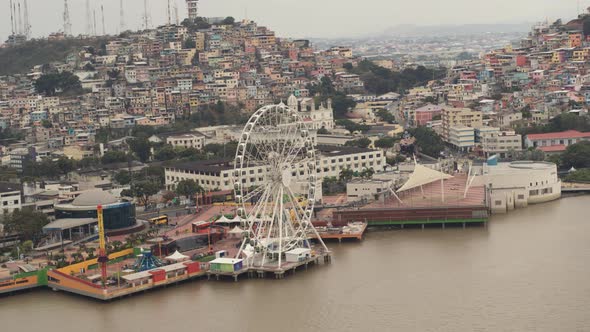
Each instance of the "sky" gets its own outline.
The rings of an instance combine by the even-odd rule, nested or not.
[[[381,32],[387,28],[401,24],[423,25],[493,23],[515,23],[534,22],[546,19],[553,20],[560,18],[567,20],[576,17],[578,5],[582,9],[590,6],[590,0],[364,0],[360,1],[322,0],[200,0],[199,6],[200,16],[212,17],[233,16],[237,19],[247,18],[269,27],[282,37],[320,37],[324,38],[343,37],[354,37]],[[33,37],[42,36],[63,29],[63,0],[28,0]],[[104,5],[106,33],[119,33],[119,0],[90,0],[91,7],[96,9],[97,32],[102,33],[100,6]],[[75,35],[86,31],[85,0],[68,0],[73,31]],[[135,30],[141,26],[144,0],[123,0],[127,27]],[[167,22],[166,5],[168,0],[147,0],[153,26]],[[9,0],[0,0],[0,40],[4,41],[11,32],[10,21]],[[169,0],[173,4],[178,3],[180,20],[186,17],[185,0]]]

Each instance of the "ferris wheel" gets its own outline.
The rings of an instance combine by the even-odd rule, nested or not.
[[[235,198],[238,205],[238,215],[246,221],[247,231],[237,256],[245,257],[248,265],[262,267],[266,264],[281,266],[283,253],[298,248],[311,248],[309,237],[314,234],[324,250],[328,250],[311,222],[315,202],[317,181],[316,167],[316,157],[312,137],[296,111],[282,104],[263,106],[253,114],[243,129],[237,148],[234,166],[234,182]]]

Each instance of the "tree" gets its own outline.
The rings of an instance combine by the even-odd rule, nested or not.
[[[175,149],[170,145],[166,144],[156,151],[154,155],[154,159],[160,161],[164,161],[171,160],[175,159],[177,155]]]
[[[590,182],[590,168],[578,170],[575,171],[570,173],[565,177],[565,181],[570,182]]]
[[[391,124],[395,122],[395,119],[394,115],[390,112],[384,109],[380,109],[377,111],[377,115],[381,120]]]
[[[420,149],[421,152],[427,155],[434,157],[438,157],[444,149],[444,143],[440,137],[431,128],[423,127],[417,127],[419,128],[409,129],[410,134],[416,138],[416,144]]]
[[[353,146],[361,148],[368,148],[371,143],[371,140],[368,138],[364,137],[359,139],[346,142],[345,146]]]
[[[41,121],[41,125],[45,128],[50,129],[48,128],[52,128],[52,122],[46,119],[44,119]]]
[[[162,201],[165,203],[167,203],[175,199],[176,198],[176,194],[174,192],[170,191],[165,191],[162,195]]]
[[[160,185],[154,181],[148,180],[138,181],[133,183],[131,189],[133,196],[137,197],[140,202],[145,206],[147,206],[149,202],[149,198],[153,195],[157,194],[160,189]]]
[[[47,216],[41,212],[33,211],[29,209],[25,209],[12,212],[4,221],[5,230],[9,233],[20,233],[23,239],[32,241],[34,243],[38,243],[42,236],[42,228],[49,223]]]
[[[389,148],[393,148],[397,140],[391,137],[383,137],[375,141],[375,144],[374,144],[376,148],[384,148],[382,149]]]
[[[107,164],[123,162],[127,161],[127,155],[125,152],[121,151],[106,151],[101,159],[102,164]]]
[[[322,135],[326,135],[330,134],[328,130],[324,127],[323,127],[319,129],[318,128],[317,134]]]
[[[131,150],[137,157],[141,162],[148,162],[150,155],[151,145],[147,138],[148,137],[138,137],[128,141]]]
[[[82,91],[82,87],[79,78],[75,75],[68,71],[64,71],[60,73],[55,73],[45,74],[38,78],[34,83],[35,90],[39,93],[42,93],[48,96],[52,96],[56,95],[57,91],[60,91],[64,94],[69,94],[71,95],[79,93]]]
[[[121,185],[126,185],[130,183],[131,181],[131,176],[129,171],[123,170],[124,171],[120,171],[114,175],[114,180]]]
[[[332,98],[332,106],[335,118],[344,118],[346,114],[356,106],[356,102],[351,98],[342,93],[336,93]]]
[[[562,165],[568,168],[572,167],[577,168],[590,168],[590,141],[583,141],[572,145],[569,145],[564,152],[561,157]]]
[[[371,126],[358,124],[357,123],[347,119],[339,119],[341,120],[336,120],[336,124],[343,127],[351,133],[358,131],[364,132],[369,130]]]
[[[371,179],[375,172],[373,168],[366,168],[361,171],[360,176],[361,177],[365,179]]]
[[[197,193],[202,192],[203,188],[193,180],[190,179],[186,180],[180,180],[176,186],[176,193],[179,195],[184,196],[188,198],[192,201]]]
[[[57,167],[62,175],[66,175],[75,169],[75,161],[64,156],[59,157],[55,163],[56,163]]]
[[[346,168],[341,170],[339,176],[339,180],[343,182],[347,182],[353,179],[354,173],[350,168]]]
[[[196,48],[196,41],[193,39],[186,39],[183,43],[183,49],[192,49]]]
[[[222,22],[223,25],[233,25],[235,23],[235,19],[233,17],[229,16],[225,18]]]

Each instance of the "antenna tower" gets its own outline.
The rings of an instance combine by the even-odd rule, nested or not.
[[[125,30],[125,20],[124,13],[123,0],[120,0],[120,32],[126,31]]]
[[[175,23],[177,26],[180,25],[178,10],[178,5],[176,1],[177,0],[174,0],[174,4],[175,20],[176,22]]]
[[[90,0],[86,0],[85,10],[86,12],[86,31],[85,31],[87,35],[91,35],[92,33],[92,13],[90,7]]]
[[[12,0],[10,0],[9,3],[10,9],[11,27],[11,34],[14,35],[15,33],[15,27],[14,18],[13,5]]]
[[[64,0],[64,4],[63,23],[64,35],[68,36],[72,34],[72,27],[69,13],[68,2],[67,0]]]
[[[102,35],[105,36],[106,34],[105,22],[104,17],[104,8],[102,4],[101,6],[101,12],[102,28]]]
[[[92,31],[94,36],[98,35],[97,34],[97,30],[96,17],[96,10],[94,10],[92,11],[93,15],[93,31]]]
[[[147,0],[144,0],[144,14],[143,18],[144,24],[144,28],[146,31],[149,27],[149,21],[150,21],[148,9],[148,5]]]
[[[26,0],[24,0],[24,34],[28,40],[31,36],[31,27],[29,19],[28,5],[28,1]]]
[[[170,0],[167,0],[167,22],[168,26],[171,25],[171,13]]]
[[[18,34],[21,35],[23,34],[23,23],[21,11],[21,5],[22,4],[18,3]]]

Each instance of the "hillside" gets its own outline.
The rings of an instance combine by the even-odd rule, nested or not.
[[[91,39],[73,39],[49,41],[47,40],[31,40],[20,46],[4,48],[0,49],[0,75],[14,74],[27,72],[32,66],[57,61],[64,61],[67,55],[73,52],[77,52],[82,46],[91,46],[98,50],[106,39],[93,38]]]

